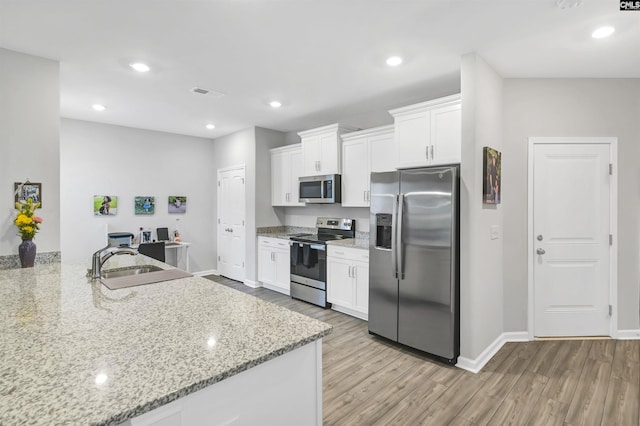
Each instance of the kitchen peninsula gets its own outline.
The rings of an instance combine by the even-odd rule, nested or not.
[[[157,423],[177,425],[204,424],[322,424],[321,339],[331,332],[332,326],[198,277],[194,277],[111,291],[98,282],[89,282],[85,276],[87,265],[62,263],[0,272],[0,355],[0,425],[41,424],[151,425]],[[137,255],[113,257],[105,265],[106,269],[152,263],[168,270],[168,265]]]

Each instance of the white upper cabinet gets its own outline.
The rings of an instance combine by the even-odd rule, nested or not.
[[[454,95],[388,111],[394,117],[395,129],[396,169],[442,164],[461,163],[461,108],[460,95]]]
[[[342,205],[346,207],[370,207],[370,172],[394,171],[394,125],[389,125],[342,135]]]
[[[301,138],[303,157],[303,176],[311,176],[331,174],[339,174],[341,169],[341,145],[340,134],[358,129],[338,124],[334,124],[297,133]]]
[[[297,144],[271,149],[271,178],[272,200],[272,206],[304,206],[305,204],[299,202],[298,187],[298,179],[302,174],[303,168],[302,161],[303,157],[301,144]]]

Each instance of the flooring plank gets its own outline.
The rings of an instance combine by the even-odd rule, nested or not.
[[[263,288],[251,288],[241,283],[221,277],[204,277],[234,289],[328,323],[334,327],[334,331],[323,339],[323,395],[324,425],[344,426],[377,425],[383,426],[446,425],[468,426],[513,424],[518,425],[639,425],[640,341],[590,340],[558,340],[506,343],[477,375],[436,361],[425,355],[368,333],[366,322],[330,309],[324,309]]]

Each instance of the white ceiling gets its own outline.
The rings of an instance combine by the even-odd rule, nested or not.
[[[619,11],[619,0],[584,0],[579,7],[559,9],[555,0],[113,0],[0,0],[0,47],[60,61],[61,79],[61,114],[65,117],[213,138],[255,125],[282,131],[302,130],[350,117],[352,122],[377,112],[459,90],[460,56],[475,51],[505,77],[640,77],[640,12]],[[593,40],[590,35],[593,29],[604,24],[615,26],[616,32],[609,39]],[[225,93],[221,98],[197,95],[189,91],[194,85]],[[127,66],[132,61],[146,61],[153,69],[147,74],[138,74]],[[383,61],[394,53],[406,59],[398,68],[388,68]],[[90,109],[93,103],[103,103],[108,109],[100,114]],[[271,109],[266,103],[274,98],[284,103],[280,109]],[[216,130],[204,129],[207,122],[215,123]]]

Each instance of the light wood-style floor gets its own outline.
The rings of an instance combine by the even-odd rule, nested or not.
[[[224,277],[210,276],[208,278],[257,297],[332,324],[335,330],[323,340],[324,425],[331,425],[639,425],[640,387],[640,341],[593,340],[541,341],[506,344],[477,375],[447,366],[368,334],[366,322],[331,310],[325,310],[266,289],[253,289]]]

